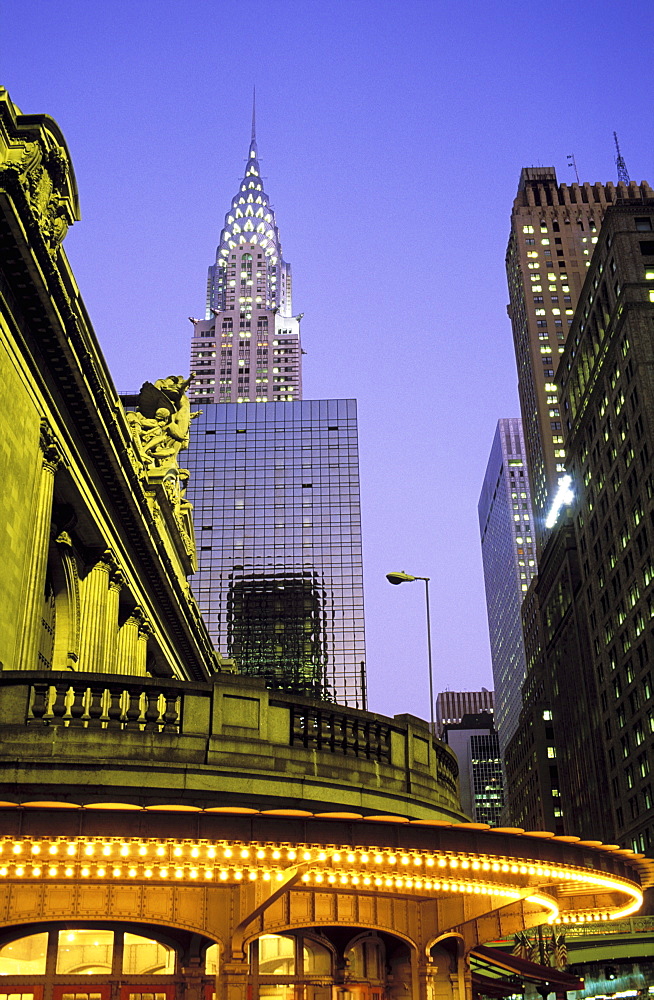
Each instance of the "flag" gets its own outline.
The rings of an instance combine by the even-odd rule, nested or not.
[[[527,955],[526,953],[526,958],[530,961],[540,965],[540,957],[538,943],[536,939],[531,939],[524,933]]]
[[[556,953],[557,945],[556,932],[552,929],[551,937],[547,940],[545,948],[547,963],[552,967],[557,967]]]
[[[512,955],[525,960],[529,958],[529,945],[528,940],[525,934],[521,932],[514,934],[514,946],[512,951]]]

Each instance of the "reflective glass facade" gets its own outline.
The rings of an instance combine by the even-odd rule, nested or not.
[[[519,418],[506,418],[498,422],[479,500],[478,509],[495,697],[495,718],[502,754],[517,728],[522,704],[521,687],[526,675],[526,664],[521,615],[522,603],[532,578],[537,572],[530,487],[528,477],[522,423]]]
[[[315,696],[355,707],[364,707],[364,628],[356,400],[315,400],[294,402],[203,404],[203,414],[193,422],[187,462],[191,475],[186,496],[193,502],[199,569],[191,584],[218,650],[236,660],[242,673],[265,676],[269,687]]]

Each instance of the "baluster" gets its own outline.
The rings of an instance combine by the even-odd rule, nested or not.
[[[122,699],[122,691],[117,687],[110,690],[110,701],[107,713],[108,726],[118,726],[123,722]]]
[[[348,743],[347,722],[346,717],[342,715],[335,716],[335,720],[337,728],[338,740],[338,748],[343,754],[347,754],[348,750]]]
[[[85,713],[85,704],[86,688],[82,686],[77,687],[74,684],[72,688],[73,698],[70,708],[70,721],[69,726],[73,728],[80,728],[84,726],[83,717]]]
[[[359,726],[362,733],[363,741],[363,753],[367,760],[371,758],[372,743],[371,738],[371,727],[369,721],[360,721]]]
[[[46,725],[49,720],[44,719],[48,706],[50,686],[47,682],[33,684],[31,691],[32,696],[31,703],[31,718],[28,713],[28,723],[43,721]]]
[[[361,748],[361,727],[358,719],[354,718],[351,723],[352,743],[352,749],[355,756],[359,757]]]
[[[126,728],[134,728],[139,725],[141,718],[141,690],[133,687],[128,688],[129,700],[129,705],[125,717]]]
[[[374,739],[374,743],[375,759],[381,763],[384,759],[384,729],[377,723],[373,725]]]
[[[163,717],[163,725],[162,732],[174,733],[178,732],[178,722],[179,718],[178,705],[178,698],[176,694],[171,692],[165,692],[166,705]]]
[[[318,710],[316,714],[316,735],[315,748],[321,751],[326,742],[326,720],[324,714],[321,710]]]
[[[337,728],[334,713],[330,712],[328,717],[329,739],[329,749],[333,754],[337,749]]]
[[[147,704],[144,716],[145,720],[144,731],[160,731],[161,714],[159,704],[160,692],[153,688],[146,692]]]
[[[103,705],[104,689],[102,686],[94,685],[90,689],[90,695],[88,712],[89,722],[89,726],[94,727],[100,727],[103,713]]]
[[[66,713],[66,699],[69,686],[67,682],[60,682],[55,684],[56,697],[52,707],[52,722],[57,725],[62,724]]]

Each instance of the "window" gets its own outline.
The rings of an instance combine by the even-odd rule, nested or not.
[[[144,975],[173,974],[175,970],[175,955],[173,949],[162,944],[155,940],[151,940],[141,936],[125,932],[124,939],[122,972],[126,975]]]
[[[354,979],[381,980],[384,974],[384,949],[381,941],[376,939],[366,939],[358,943],[345,954],[349,971]]]
[[[652,231],[652,221],[650,217],[635,217],[635,227],[637,231],[641,232],[645,232]]]
[[[22,937],[2,946],[0,950],[0,975],[44,975],[46,970],[46,957],[48,936],[47,932]]]
[[[218,974],[219,968],[219,947],[216,943],[207,948],[205,955],[205,974],[208,976],[214,976]]]
[[[258,939],[259,949],[259,974],[264,975],[295,975],[295,939],[289,936],[273,935],[263,935]]]
[[[316,976],[327,976],[331,975],[332,967],[331,954],[328,948],[309,938],[305,937],[303,940],[303,972],[305,976],[311,975]]]
[[[112,968],[114,935],[113,931],[82,928],[59,931],[57,952],[56,973],[62,975],[76,975],[85,974],[94,975],[111,972]]]

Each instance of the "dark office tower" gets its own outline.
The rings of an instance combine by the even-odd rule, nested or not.
[[[460,722],[449,724],[444,727],[443,738],[456,754],[459,764],[459,778],[462,809],[476,822],[487,823],[492,826],[500,822],[504,800],[504,787],[498,735],[494,727],[493,714],[485,712],[474,714],[464,714]]]
[[[588,712],[596,714],[603,734],[608,764],[603,800],[614,827],[614,837],[624,846],[649,853],[654,850],[653,778],[654,688],[654,556],[654,276],[654,195],[646,202],[631,185],[620,202],[607,212],[558,373],[566,437],[567,463],[575,498],[572,507],[596,688],[584,692]],[[562,669],[573,670],[576,665],[562,658]]]
[[[518,417],[498,421],[480,496],[478,509],[495,697],[495,721],[502,754],[517,727],[521,706],[521,688],[525,675],[525,659],[521,615],[522,600],[536,571],[536,562],[530,492],[521,422]]]
[[[270,687],[316,696],[359,708],[365,707],[363,595],[356,404],[355,400],[322,400],[259,404],[203,404],[203,415],[194,420],[187,463],[191,472],[187,494],[194,506],[199,568],[192,585],[215,645],[235,659],[242,673],[264,676]]]
[[[589,645],[584,598],[578,554],[571,520],[567,516],[549,535],[540,557],[538,576],[532,584],[522,606],[527,675],[522,686],[522,706],[516,731],[504,754],[507,783],[506,823],[528,829],[548,829],[556,833],[608,840],[614,837],[612,824],[606,820],[606,770],[603,734],[599,726],[597,709],[588,693],[595,691],[593,659]]]
[[[511,230],[506,257],[509,297],[508,311],[512,324],[518,372],[518,384],[535,521],[535,535],[538,547],[542,544],[548,507],[565,467],[561,411],[554,376],[568,333],[605,212],[610,205],[620,201],[640,202],[654,195],[648,184],[559,184],[553,168],[523,168],[511,216]]]
[[[274,210],[264,189],[260,171],[253,115],[252,134],[244,176],[225,216],[214,264],[209,268],[205,320],[195,320],[191,352],[191,371],[196,373],[190,392],[196,402],[261,402],[302,399],[301,373],[300,317],[292,314],[291,266],[284,260]]]

